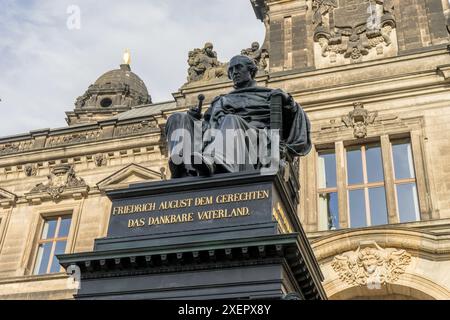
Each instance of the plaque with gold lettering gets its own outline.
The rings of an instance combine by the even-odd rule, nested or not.
[[[134,236],[205,229],[209,229],[256,224],[274,221],[272,210],[274,206],[273,187],[271,183],[263,184],[253,184],[234,187],[203,188],[180,192],[172,192],[171,188],[167,188],[165,193],[151,194],[139,197],[125,198],[113,200],[108,233],[108,238]]]

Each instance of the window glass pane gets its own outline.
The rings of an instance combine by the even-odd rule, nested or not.
[[[362,184],[363,182],[363,174],[362,163],[361,150],[359,149],[352,148],[347,150],[347,164],[348,180],[348,184],[351,185],[358,184]]]
[[[366,157],[367,169],[368,181],[369,183],[374,182],[380,182],[384,181],[384,173],[383,169],[382,160],[381,149],[379,145],[371,145],[366,147]]]
[[[375,188],[369,189],[370,206],[371,220],[371,224],[372,226],[388,224],[388,218],[386,200],[385,187]]]
[[[319,176],[318,181],[318,188],[332,188],[336,187],[336,157],[334,151],[328,152],[321,152],[319,155],[318,172]]]
[[[38,249],[37,259],[36,261],[34,273],[35,275],[46,274],[47,269],[51,252],[53,242],[49,242],[47,243],[41,244]]]
[[[338,202],[338,197],[337,193],[320,193],[319,196],[319,230],[321,231],[330,230],[334,230],[339,229],[339,225]]]
[[[52,220],[47,220],[45,221],[41,239],[51,239],[55,237],[56,226],[57,224],[57,219],[50,219]]]
[[[59,230],[58,238],[65,237],[67,237],[69,233],[71,221],[71,217],[69,216],[65,216],[67,217],[62,217],[62,218]]]
[[[419,220],[419,208],[418,201],[416,183],[412,183],[410,184],[403,184],[397,185],[398,211],[399,209],[400,222],[410,222]]]
[[[59,263],[59,261],[56,256],[59,254],[64,254],[65,252],[66,245],[66,241],[60,241],[56,243],[55,252],[54,256],[53,257],[50,273],[56,273],[60,271],[61,267]]]
[[[366,214],[365,201],[364,190],[350,190],[349,193],[350,217],[350,224],[352,228],[363,227],[367,226]]]
[[[411,178],[415,178],[414,166],[413,161],[411,145],[409,142],[393,142],[392,145],[394,166],[395,176],[396,180],[403,179]]]

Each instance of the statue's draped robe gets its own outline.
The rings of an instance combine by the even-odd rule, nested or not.
[[[228,94],[215,98],[206,112],[202,124],[203,140],[200,144],[204,157],[210,157],[224,172],[237,172],[258,169],[262,167],[258,151],[256,151],[258,158],[256,162],[249,160],[249,154],[254,154],[256,146],[249,145],[249,139],[239,133],[254,131],[260,137],[270,140],[266,131],[270,128],[270,119],[271,97],[275,90],[261,87],[250,87],[233,91]],[[283,121],[283,126],[280,132],[280,143],[291,157],[306,155],[311,150],[310,129],[310,122],[299,104],[295,103],[291,105],[283,105],[282,109]],[[197,120],[188,114],[176,113],[169,118],[166,127],[166,132],[171,152],[178,138],[171,135],[174,130],[182,128],[190,132],[192,138],[194,135],[194,124]],[[185,165],[188,170],[193,169],[189,165]],[[190,151],[194,150],[193,143]],[[262,144],[258,140],[255,144]],[[269,148],[271,144],[267,141]],[[218,137],[214,132],[219,133]]]

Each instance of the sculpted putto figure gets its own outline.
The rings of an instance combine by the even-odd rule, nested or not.
[[[258,87],[254,79],[258,69],[253,59],[243,55],[232,57],[228,69],[228,76],[233,81],[235,90],[227,94],[215,98],[205,113],[202,114],[200,102],[198,107],[191,108],[187,113],[175,113],[170,116],[166,124],[166,134],[170,154],[169,166],[173,178],[179,178],[187,176],[209,176],[217,173],[221,173],[260,170],[273,164],[265,161],[267,154],[258,151],[270,149],[269,156],[293,158],[297,156],[306,155],[311,150],[310,131],[310,123],[305,113],[289,94],[282,91],[263,87]]]
[[[218,61],[217,57],[217,53],[213,49],[213,43],[206,43],[203,49],[195,49],[189,52],[188,65],[189,63],[188,76],[188,82],[203,80],[209,80],[222,77],[226,75],[225,65]]]
[[[241,54],[249,57],[254,60],[255,63],[258,67],[258,69],[263,71],[266,70],[267,66],[267,59],[269,56],[267,50],[260,48],[260,44],[257,42],[253,42],[251,46],[251,48],[245,49],[242,50]]]

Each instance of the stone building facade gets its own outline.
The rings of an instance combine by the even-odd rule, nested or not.
[[[250,0],[256,15],[265,25],[266,37],[262,45],[243,50],[265,68],[257,74],[258,85],[286,90],[303,106],[312,123],[313,152],[300,160],[300,204],[298,212],[325,277],[324,287],[329,299],[450,299],[450,133],[450,56],[447,23],[450,8],[448,0]],[[230,91],[232,85],[224,76],[224,65],[209,45],[189,53],[189,80],[174,95],[174,101],[153,103],[145,85],[126,63],[100,77],[76,102],[74,110],[67,113],[68,127],[40,130],[0,139],[0,299],[70,299],[75,291],[68,277],[53,258],[55,254],[92,251],[94,239],[106,236],[111,204],[104,191],[123,187],[135,182],[166,179],[168,174],[163,128],[168,115],[196,104],[199,93],[205,94],[207,104],[217,95]]]

